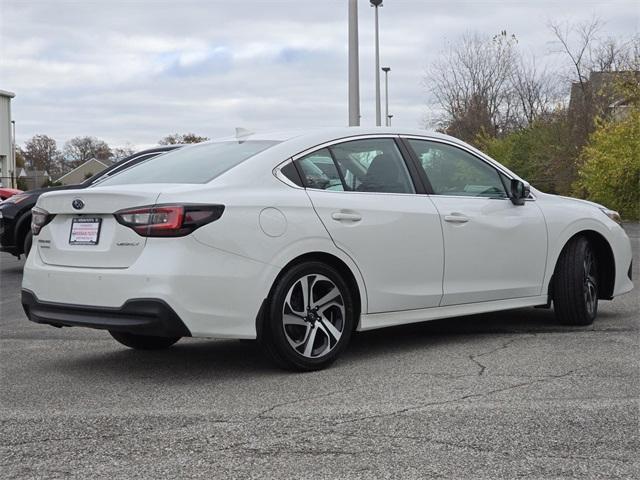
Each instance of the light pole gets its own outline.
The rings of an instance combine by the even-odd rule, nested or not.
[[[390,126],[389,103],[389,99],[388,78],[388,74],[391,69],[390,67],[382,67],[382,71],[384,71],[385,75],[385,124],[387,127]]]
[[[349,74],[348,90],[349,102],[349,126],[360,126],[360,105],[359,82],[359,56],[358,33],[358,19],[357,0],[349,0],[348,11],[349,22],[348,25],[348,40],[349,48],[348,52]]]
[[[11,149],[12,161],[11,180],[10,180],[12,188],[15,188],[17,180],[15,180],[16,160],[16,124],[15,120],[11,120],[12,128],[12,151]]]
[[[376,126],[381,126],[381,109],[380,86],[380,71],[379,48],[379,27],[378,8],[382,6],[383,0],[370,0],[371,5],[375,8],[375,74],[376,72],[375,81],[376,111]]]

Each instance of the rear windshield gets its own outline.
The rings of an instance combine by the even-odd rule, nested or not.
[[[224,142],[208,143],[186,147],[163,154],[145,161],[96,184],[101,186],[108,185],[137,184],[170,183],[202,184],[206,183],[258,153],[278,143],[274,141],[232,141]]]

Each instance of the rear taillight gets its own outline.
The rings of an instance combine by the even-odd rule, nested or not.
[[[181,237],[189,234],[201,226],[219,219],[224,211],[224,205],[200,205],[187,204],[183,205],[158,205],[132,208],[118,211],[114,215],[119,223],[132,229],[141,236],[148,237]]]
[[[37,207],[32,208],[32,214],[31,229],[34,236],[39,234],[42,228],[50,222],[52,221],[55,215],[51,214],[44,210]]]

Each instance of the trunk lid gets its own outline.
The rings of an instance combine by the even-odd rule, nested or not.
[[[79,190],[53,192],[41,195],[36,206],[56,216],[46,225],[33,241],[43,262],[51,265],[94,268],[126,268],[133,264],[142,252],[147,239],[117,222],[113,214],[122,209],[155,204],[160,193],[166,185],[151,184],[147,185],[128,185],[108,187],[97,187]]]

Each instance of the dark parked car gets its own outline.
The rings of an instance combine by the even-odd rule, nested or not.
[[[22,254],[28,255],[32,242],[32,238],[30,226],[31,222],[31,210],[35,205],[40,195],[51,191],[81,189],[86,188],[109,176],[113,175],[131,166],[161,154],[181,147],[181,145],[169,145],[141,151],[123,159],[79,184],[37,189],[15,195],[0,203],[0,251],[8,252],[19,257]]]

